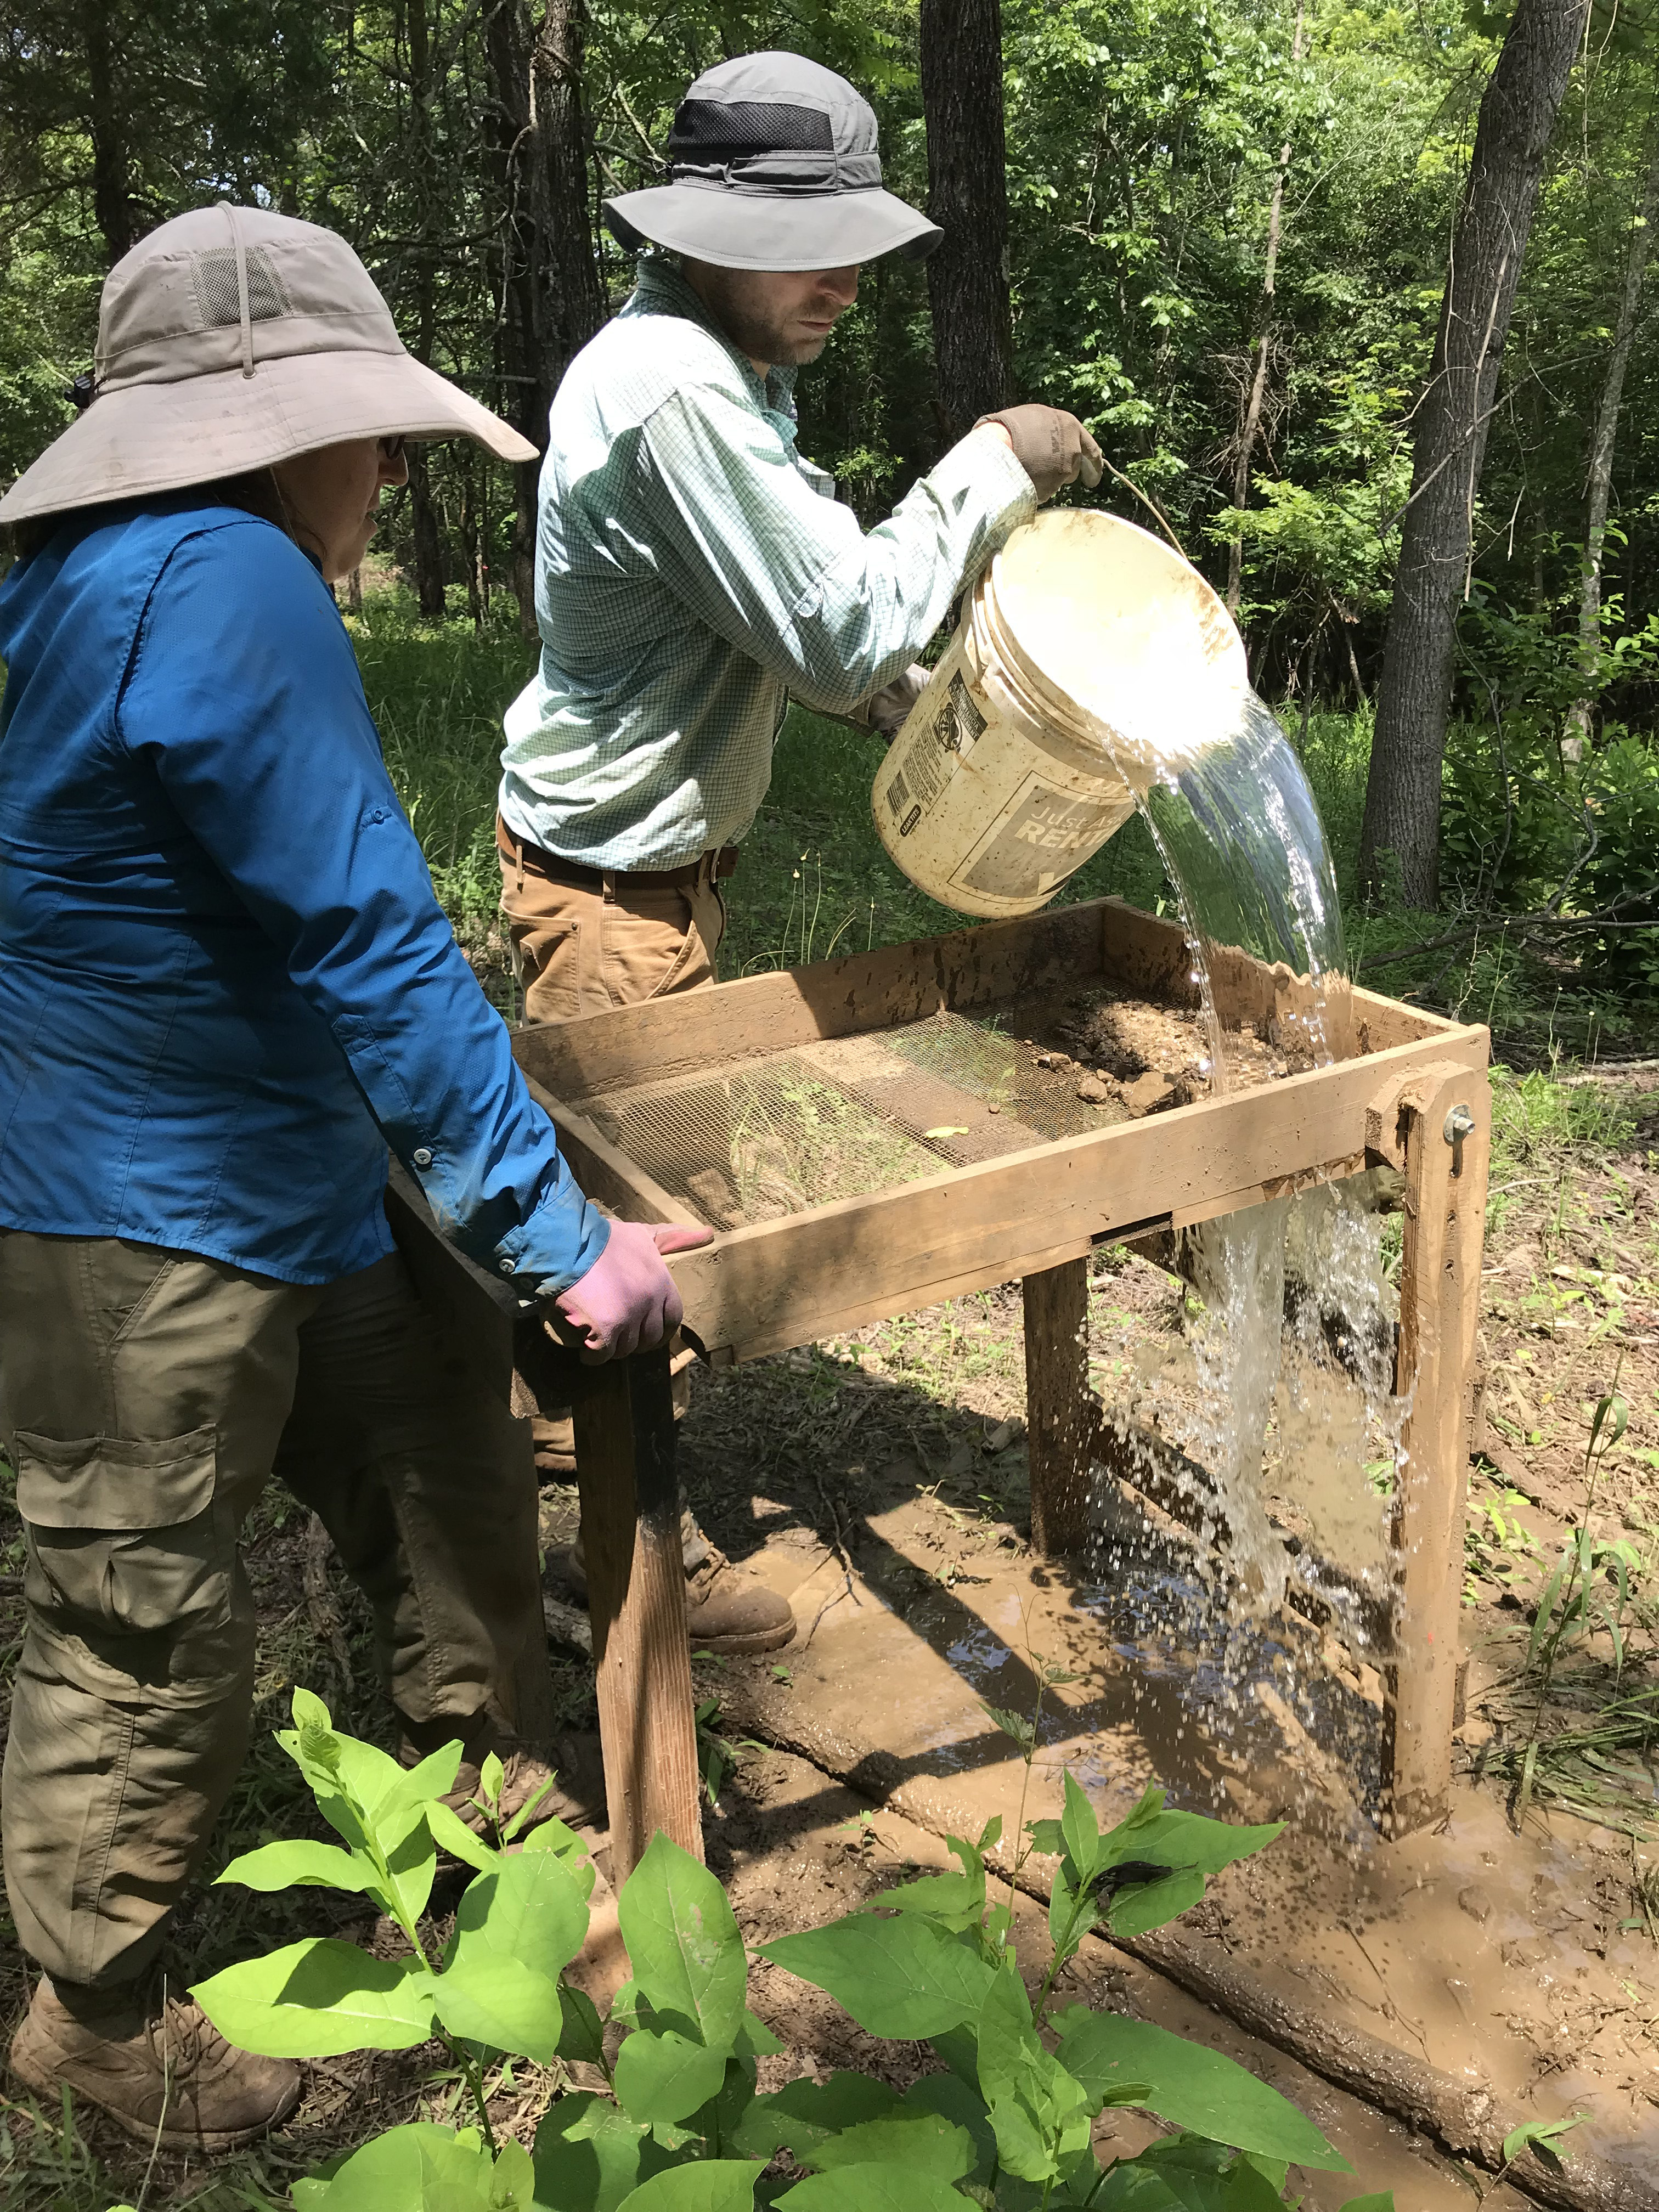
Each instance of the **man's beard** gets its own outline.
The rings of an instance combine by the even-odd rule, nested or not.
[[[778,367],[800,367],[817,361],[828,343],[829,331],[817,337],[789,336],[787,319],[773,319],[750,312],[720,283],[713,288],[716,315],[726,337],[748,359]],[[840,313],[839,304],[830,301],[823,307],[820,319],[832,321]]]

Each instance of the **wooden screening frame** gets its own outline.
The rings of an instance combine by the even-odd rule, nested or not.
[[[1185,1226],[1384,1162],[1403,1172],[1406,1218],[1397,1388],[1407,1401],[1395,1517],[1392,1650],[1385,1656],[1385,1818],[1395,1833],[1423,1825],[1443,1810],[1449,1784],[1468,1439],[1490,1137],[1489,1033],[1356,989],[1353,1056],[1281,1080],[732,1231],[672,1261],[690,1340],[715,1364],[752,1359],[1019,1277],[1024,1281],[1034,1542],[1048,1553],[1080,1547],[1099,1427],[1079,1336],[1092,1246]],[[583,1190],[622,1218],[690,1223],[697,1218],[599,1131],[580,1103],[643,1081],[696,1081],[822,1039],[857,1035],[1099,980],[1165,1006],[1193,1003],[1190,956],[1181,928],[1106,899],[514,1032],[513,1050]],[[501,1286],[438,1243],[412,1186],[394,1176],[392,1218],[422,1280],[503,1378],[515,1367],[518,1405],[576,1406],[585,1531],[609,1565],[591,1592],[614,1847],[620,1877],[660,1825],[690,1849],[701,1850],[678,1575],[659,1572],[665,1544],[666,1357],[641,1355],[629,1389],[575,1364]],[[1290,1003],[1290,973],[1232,954],[1211,963],[1223,1024],[1268,1018]]]

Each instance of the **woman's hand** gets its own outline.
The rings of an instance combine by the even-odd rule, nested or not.
[[[660,1255],[696,1249],[712,1241],[713,1230],[674,1224],[646,1224],[613,1220],[604,1251],[591,1268],[554,1301],[556,1313],[580,1344],[583,1363],[595,1364],[658,1346],[678,1327],[684,1311],[679,1291]]]

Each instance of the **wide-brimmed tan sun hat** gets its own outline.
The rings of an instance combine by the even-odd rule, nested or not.
[[[222,204],[178,216],[148,235],[111,270],[101,293],[93,400],[0,500],[0,523],[190,486],[245,473],[319,447],[367,436],[468,437],[509,463],[537,459],[530,442],[404,349],[383,298],[350,246],[326,228],[261,210]]]

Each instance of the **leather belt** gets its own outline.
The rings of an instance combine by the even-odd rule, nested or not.
[[[602,892],[607,886],[630,885],[644,889],[690,889],[701,882],[725,878],[736,872],[739,848],[729,846],[703,854],[699,860],[670,870],[602,870],[571,861],[517,837],[497,812],[495,842],[504,857],[552,881]]]

